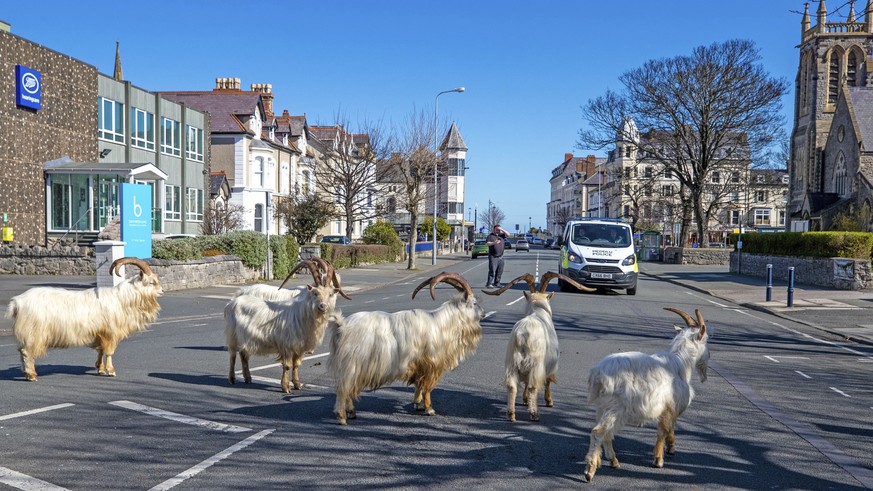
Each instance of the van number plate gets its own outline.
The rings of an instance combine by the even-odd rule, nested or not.
[[[591,278],[596,279],[612,279],[613,276],[612,273],[599,273],[593,272],[595,273],[591,273]]]

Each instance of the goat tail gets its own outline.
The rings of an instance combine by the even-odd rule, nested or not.
[[[588,401],[592,402],[604,395],[613,391],[614,387],[614,382],[611,377],[605,375],[598,370],[592,369],[589,375],[588,384]]]
[[[14,298],[9,303],[5,313],[5,317],[9,319],[17,318],[18,312],[18,305]]]

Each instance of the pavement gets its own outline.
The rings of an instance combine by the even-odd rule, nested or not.
[[[799,284],[795,284],[792,307],[787,306],[787,283],[774,281],[771,302],[766,302],[766,284],[764,279],[730,273],[727,265],[683,265],[648,262],[640,262],[640,275],[679,285],[747,308],[770,313],[781,318],[804,324],[858,343],[873,345],[873,290],[849,291]],[[408,271],[405,263],[391,263],[339,270],[344,290],[350,294],[435,274],[461,261],[472,261],[467,254],[458,253],[440,256],[434,266],[430,257],[420,257],[417,261],[418,270]],[[35,286],[56,286],[76,289],[96,286],[92,276],[40,276],[0,275],[0,334],[10,334],[11,321],[3,318],[9,298]],[[291,286],[309,283],[309,274],[303,274],[287,282]],[[268,282],[278,285],[281,280]],[[486,261],[482,258],[474,261]]]

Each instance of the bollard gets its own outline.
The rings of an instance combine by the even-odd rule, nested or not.
[[[794,283],[795,267],[788,267],[788,280],[787,303],[787,307],[792,307],[794,298],[793,299],[794,293]]]
[[[766,301],[768,302],[772,301],[772,291],[773,281],[772,268],[772,264],[767,264],[767,276],[766,297]]]

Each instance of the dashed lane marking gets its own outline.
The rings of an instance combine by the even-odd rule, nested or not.
[[[38,491],[67,491],[67,489],[15,471],[4,467],[0,467],[0,483],[5,484],[17,489]]]
[[[39,413],[74,406],[74,404],[70,403],[65,403],[21,412],[2,416],[0,416],[0,421],[7,420]]]
[[[798,370],[796,370],[794,371],[803,377],[807,379],[811,379],[812,377],[809,376],[802,372]]]
[[[524,298],[523,296],[505,305],[509,306],[512,305],[518,302]]]
[[[253,431],[249,428],[225,424],[176,413],[123,400],[108,402],[112,405],[154,416],[186,424],[203,427],[214,430],[231,433],[236,433]]]
[[[485,314],[484,318],[487,318],[496,313],[498,311],[490,311]]]
[[[282,366],[281,363],[273,363],[269,364],[250,368],[250,372],[255,371],[263,370]],[[329,356],[329,351],[324,353],[308,355],[304,357],[304,361]],[[237,370],[235,373],[239,375],[242,374],[242,370]]]
[[[829,387],[830,389],[839,394],[847,398],[851,398],[852,396],[834,387]]]
[[[274,429],[268,429],[251,436],[221,452],[220,452],[166,481],[158,485],[151,488],[150,491],[161,491],[168,490],[180,484],[240,450],[244,449],[275,431]]]
[[[779,358],[784,359],[802,359],[806,360],[810,359],[808,357],[796,356],[774,356],[764,355],[764,357],[776,363],[780,363]]]

